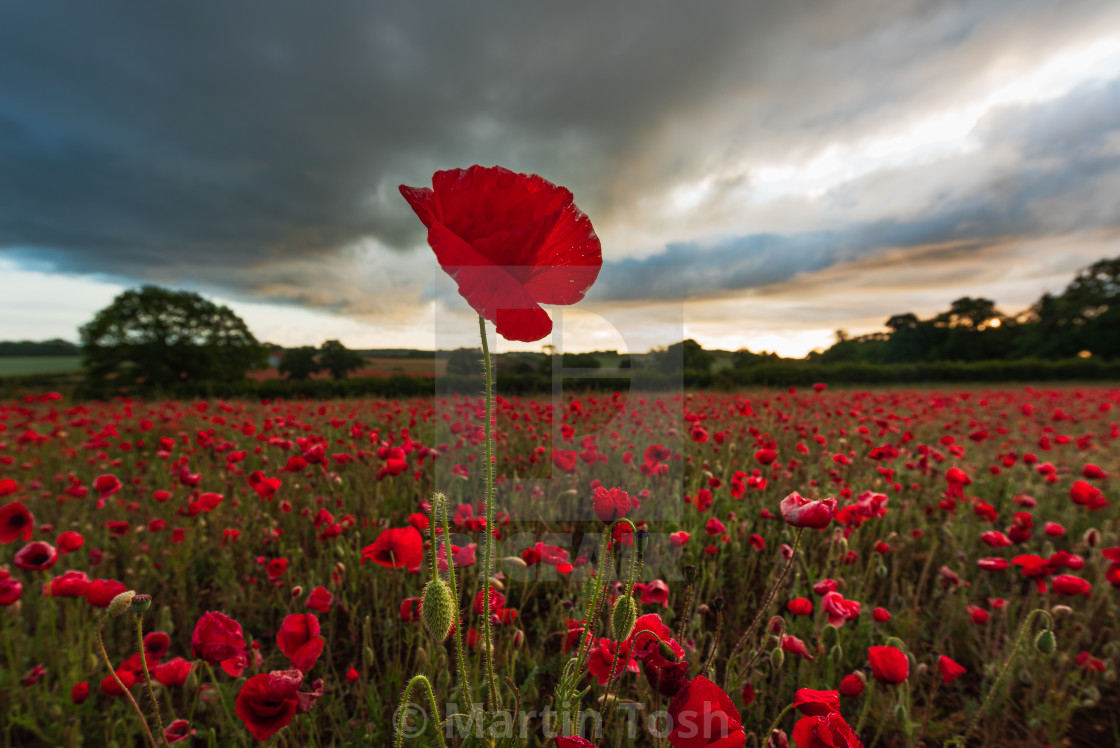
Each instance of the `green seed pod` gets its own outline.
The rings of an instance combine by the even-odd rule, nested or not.
[[[644,529],[639,529],[635,538],[635,548],[638,554],[644,555],[647,551],[649,547],[651,538],[650,533]]]
[[[145,594],[137,594],[132,598],[130,606],[132,611],[136,613],[142,613],[147,611],[150,609],[152,602],[152,596]]]
[[[672,649],[667,642],[663,641],[659,643],[659,650],[661,657],[670,662],[675,663],[679,661],[677,654]]]
[[[612,626],[615,640],[622,641],[628,637],[633,629],[637,616],[637,607],[633,597],[629,595],[625,595],[616,599],[612,614]]]
[[[420,607],[420,614],[425,626],[434,638],[441,642],[447,639],[456,618],[456,607],[447,583],[437,579],[426,584],[422,593]]]
[[[1053,632],[1049,629],[1045,629],[1036,636],[1034,643],[1036,650],[1047,656],[1053,654],[1056,648],[1056,641]]]
[[[114,597],[108,606],[107,615],[111,617],[117,617],[125,613],[130,609],[132,600],[137,594],[134,590],[129,590],[121,593]]]
[[[770,658],[771,665],[776,668],[781,668],[784,662],[784,652],[779,646],[771,651]]]

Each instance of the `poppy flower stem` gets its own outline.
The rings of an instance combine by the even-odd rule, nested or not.
[[[145,679],[147,689],[155,714],[158,729],[161,736],[164,735],[165,729],[162,720],[159,702],[155,696],[146,656],[144,645],[143,628],[143,613],[137,613],[136,620],[137,642],[139,649],[139,655]]]
[[[401,706],[398,710],[395,746],[399,748],[403,747],[404,731],[404,723],[409,711],[406,707],[408,703],[413,687],[418,683],[422,682],[425,688],[431,710],[431,714],[439,744],[442,748],[446,748],[441,721],[440,721],[438,708],[429,679],[423,675],[415,675],[406,686],[401,699]]]
[[[770,736],[776,731],[785,715],[793,709],[793,704],[788,704],[781,712],[764,734],[763,739],[764,741],[768,741]]]
[[[449,583],[453,599],[455,603],[455,618],[454,633],[458,671],[467,712],[473,715],[473,689],[470,676],[471,672],[467,666],[463,645],[462,618],[460,614],[460,599],[457,587],[456,574],[450,546],[450,530],[446,502],[445,498],[437,502],[438,510],[443,528],[443,538],[447,548],[449,576]]]
[[[1053,624],[1053,619],[1047,610],[1041,609],[1032,610],[1021,625],[1010,654],[1001,667],[996,679],[989,691],[987,696],[967,729],[957,741],[957,745],[963,746],[967,745],[969,739],[978,726],[981,719],[992,704],[993,700],[1017,655],[1036,616],[1044,616],[1047,620],[1047,629],[1052,628]]]
[[[485,646],[485,659],[490,702],[494,709],[501,709],[501,700],[494,669],[490,594],[490,577],[493,566],[494,548],[494,469],[492,423],[493,401],[493,380],[491,359],[489,351],[487,331],[484,317],[479,314],[479,322],[485,377],[485,419],[484,432],[485,440],[486,522],[485,531],[487,535],[483,573],[483,623]]]
[[[142,711],[129,690],[120,679],[112,665],[103,641],[103,632],[104,622],[107,616],[103,616],[98,619],[97,630],[97,640],[102,658],[109,670],[118,687],[128,699],[139,718],[149,741],[154,748],[160,747],[153,735]]]
[[[777,594],[784,585],[795,562],[804,527],[798,527],[790,556],[781,574],[775,584],[771,587],[763,604],[759,609],[747,630],[736,644],[729,656],[726,667],[724,690],[729,691],[733,664],[737,658],[754,635],[758,627]],[[750,672],[762,649],[760,645],[756,650],[745,668],[744,673]]]

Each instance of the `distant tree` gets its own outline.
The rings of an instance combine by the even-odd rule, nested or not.
[[[162,385],[185,380],[234,380],[243,378],[247,370],[263,363],[266,353],[241,319],[227,307],[219,306],[192,292],[171,290],[149,285],[121,293],[80,330],[83,362],[89,376],[95,380],[115,376],[125,381],[141,379],[148,384]]]
[[[53,339],[45,341],[0,341],[0,357],[49,356],[75,356],[80,355],[80,348],[73,343],[62,339]]]
[[[693,339],[687,339],[671,345],[659,353],[657,360],[658,368],[668,372],[686,370],[709,372],[716,358],[709,352],[705,351],[699,343]]]
[[[919,318],[913,313],[895,314],[885,322],[885,326],[894,333],[906,330],[912,330],[920,324]]]
[[[938,326],[957,327],[962,326],[977,329],[984,323],[994,318],[1002,318],[1002,314],[996,309],[995,302],[989,299],[981,298],[962,297],[952,302],[950,309],[935,318],[935,322]]]
[[[595,354],[591,353],[564,353],[562,358],[563,366],[567,368],[601,368],[601,362]]]
[[[316,360],[317,349],[312,346],[304,346],[292,349],[287,349],[278,367],[278,371],[290,380],[308,380],[311,375],[320,371],[325,367]]]
[[[460,348],[451,352],[448,358],[446,370],[448,374],[464,376],[473,376],[482,374],[484,369],[481,357],[481,349]]]
[[[350,372],[360,369],[365,365],[365,359],[358,353],[347,348],[339,340],[327,340],[320,346],[318,359],[321,367],[329,370],[334,379],[342,379],[347,378]]]

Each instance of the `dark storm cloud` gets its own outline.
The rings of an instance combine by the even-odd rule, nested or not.
[[[876,131],[951,99],[993,60],[1029,59],[1060,48],[1117,13],[1113,3],[998,0],[974,3],[868,0],[846,3],[663,2],[637,3],[294,3],[86,4],[10,3],[0,10],[0,248],[66,271],[200,285],[361,314],[370,291],[389,294],[391,283],[339,292],[339,264],[354,243],[369,242],[404,251],[423,242],[422,228],[396,193],[398,183],[425,184],[435,169],[481,163],[540,173],[571,187],[602,233],[647,220],[639,204],[735,159],[808,157],[833,140]],[[739,288],[755,277],[784,277],[857,254],[870,244],[862,234],[884,232],[896,241],[909,229],[885,223],[832,234],[794,237],[787,246],[767,236],[742,239],[712,253],[729,271],[717,280],[683,270],[694,247],[674,246],[665,251],[663,269],[678,268],[682,283],[649,286],[649,292],[687,295],[709,288]],[[613,298],[630,293],[606,276]],[[652,262],[619,266],[638,274]]]
[[[975,130],[982,148],[959,159],[959,169],[984,168],[984,154],[999,149],[1012,159],[1012,165],[994,169],[989,178],[962,195],[924,206],[920,215],[894,220],[858,223],[833,231],[804,232],[785,235],[750,235],[707,244],[677,243],[650,257],[608,263],[590,296],[598,300],[680,299],[701,298],[784,282],[801,273],[809,273],[891,249],[920,248],[924,253],[929,245],[952,245],[952,254],[979,252],[993,240],[1017,237],[1021,240],[1120,225],[1120,97],[1120,79],[1107,84],[1086,86],[1045,104],[1003,108],[981,121]],[[823,198],[825,203],[857,204],[873,200],[877,192],[892,188],[878,176],[846,184]],[[891,182],[921,184],[926,178],[927,166],[898,169]]]

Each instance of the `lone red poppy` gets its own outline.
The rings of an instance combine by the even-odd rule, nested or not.
[[[388,568],[397,568],[404,567],[410,569],[418,568],[423,560],[423,540],[419,532],[412,526],[398,528],[391,528],[384,530],[375,542],[363,548],[361,565],[368,560]]]
[[[469,168],[440,171],[432,175],[433,188],[400,186],[400,191],[428,230],[428,241],[442,267],[456,282],[460,293],[478,314],[495,324],[498,333],[509,340],[532,342],[551,334],[552,322],[540,304],[570,305],[580,301],[597,277],[602,265],[601,244],[587,216],[575,206],[571,192],[536,175],[519,174],[499,166],[487,167],[476,165]]]

